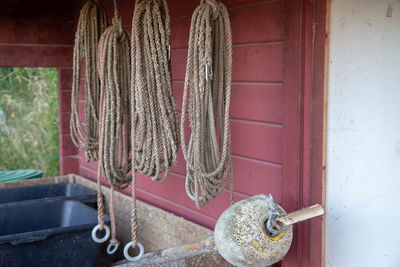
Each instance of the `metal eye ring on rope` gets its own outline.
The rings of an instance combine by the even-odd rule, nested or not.
[[[98,243],[103,243],[108,240],[108,239],[110,235],[110,230],[108,226],[106,225],[103,226],[103,230],[104,229],[106,233],[105,233],[104,237],[100,238],[98,238],[96,234],[97,232],[101,227],[100,223],[93,228],[91,235],[93,240]]]
[[[116,0],[114,0],[114,14],[112,26],[108,27],[101,36],[98,45],[98,70],[100,82],[99,125],[98,172],[97,178],[98,204],[98,220],[100,225],[104,225],[104,200],[102,195],[101,180],[103,175],[111,187],[109,202],[109,207],[111,226],[111,240],[107,250],[107,254],[112,254],[118,249],[119,243],[117,239],[116,227],[114,211],[114,190],[126,188],[129,184],[132,176],[128,174],[131,169],[131,164],[129,155],[131,150],[129,140],[122,137],[129,135],[130,127],[130,121],[129,117],[130,109],[129,97],[130,71],[130,58],[125,55],[129,55],[130,47],[129,38],[127,32],[123,30],[122,25],[121,18],[118,13],[118,9]]]
[[[136,243],[136,245],[139,249],[139,254],[137,256],[133,256],[133,257],[129,255],[129,250],[132,246],[133,244],[132,240],[131,242],[127,243],[124,248],[124,254],[125,258],[129,261],[137,261],[141,259],[144,254],[144,249],[143,245],[139,242]]]
[[[107,247],[107,254],[110,255],[114,254],[117,251],[120,244],[118,241],[110,241]]]

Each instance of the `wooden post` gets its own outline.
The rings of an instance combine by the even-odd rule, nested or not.
[[[276,219],[278,224],[280,224],[280,226],[287,226],[316,217],[320,216],[324,214],[324,208],[319,204],[315,204],[315,205],[292,212],[282,217]]]

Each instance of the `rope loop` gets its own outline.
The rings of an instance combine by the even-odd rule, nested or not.
[[[97,62],[97,54],[98,42],[101,35],[107,27],[107,20],[105,12],[98,1],[88,0],[81,9],[78,24],[77,30],[75,34],[75,40],[73,56],[73,78],[71,98],[71,109],[70,126],[71,138],[74,144],[81,150],[85,150],[86,160],[90,162],[98,160],[98,123],[100,84],[98,75]],[[84,114],[85,128],[80,121],[79,102],[79,97],[81,89],[82,72],[81,67],[85,69],[86,76],[85,83],[85,103]],[[83,58],[86,58],[84,67],[82,66],[82,62]]]
[[[131,53],[132,66],[131,75],[131,124],[132,128],[131,135],[132,157],[132,206],[131,229],[132,247],[139,246],[143,254],[143,247],[137,240],[136,191],[136,170],[156,181],[165,181],[169,173],[169,168],[176,164],[178,147],[180,142],[179,135],[176,103],[173,95],[170,65],[170,20],[167,0],[141,0],[136,2],[132,22],[131,42],[132,46]],[[126,259],[137,261],[138,257],[130,257],[128,251],[129,247],[127,244],[124,251]]]
[[[176,103],[173,95],[170,65],[170,19],[166,0],[141,0],[136,3],[132,23],[131,43],[132,71],[131,85],[132,91],[132,99],[135,103],[132,110],[132,143],[135,141],[136,167],[143,175],[150,176],[152,180],[165,181],[169,172],[169,168],[176,164],[178,147],[180,142],[179,135]]]
[[[188,55],[184,87],[180,129],[182,141],[182,149],[186,162],[187,172],[185,186],[188,196],[195,201],[197,207],[200,208],[223,192],[226,176],[229,176],[229,182],[231,203],[233,203],[233,182],[230,135],[229,112],[231,88],[232,56],[232,39],[228,11],[224,5],[213,0],[202,0],[200,5],[196,8],[192,16],[188,49]],[[184,140],[185,134],[186,110],[188,110],[188,117],[191,133],[188,146]]]
[[[121,19],[116,10],[116,15],[113,19],[113,25],[107,28],[101,36],[98,46],[98,66],[100,82],[100,92],[99,125],[98,174],[97,178],[98,190],[98,212],[99,224],[104,226],[104,202],[101,191],[101,179],[103,175],[111,186],[109,207],[111,223],[111,241],[108,250],[111,253],[118,248],[117,244],[116,225],[114,211],[114,190],[126,188],[130,184],[132,177],[129,173],[131,170],[131,145],[129,134],[131,129],[130,116],[130,80],[131,62],[129,57],[130,51],[130,41],[127,33],[122,28],[120,24]],[[114,0],[115,9],[117,9],[116,2]]]
[[[114,8],[114,15],[112,19],[112,25],[116,26],[117,27],[119,32],[120,38],[124,38],[125,37],[123,33],[122,20],[120,14],[119,16],[117,0],[113,0]]]
[[[127,35],[123,34],[122,21],[121,17],[117,14],[112,18],[112,25],[116,27],[118,30],[119,36],[118,34],[119,40],[119,41],[123,41],[126,36]]]
[[[217,1],[215,0],[206,0],[205,3],[211,6],[212,11],[212,15],[211,18],[213,21],[217,20],[220,14],[220,7]]]

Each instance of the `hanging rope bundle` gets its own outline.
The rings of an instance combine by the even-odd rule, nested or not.
[[[121,19],[116,8],[112,26],[108,27],[100,38],[98,55],[99,59],[99,75],[101,83],[100,106],[99,148],[99,168],[104,174],[110,185],[121,190],[129,185],[131,178],[128,173],[131,169],[131,164],[129,154],[131,150],[129,135],[131,130],[130,117],[130,78],[131,64],[129,55],[130,51],[130,42],[128,34],[122,28]]]
[[[105,12],[98,2],[98,0],[88,0],[83,7],[80,13],[77,30],[75,36],[75,42],[73,56],[73,78],[71,102],[71,112],[70,127],[72,140],[79,149],[85,150],[86,158],[89,162],[97,160],[98,140],[98,118],[99,100],[100,84],[97,71],[97,45],[101,35],[107,26],[107,20]],[[81,89],[81,67],[83,57],[86,57],[85,66],[85,71],[86,75],[85,84],[85,120],[86,130],[84,130],[79,119],[79,93]]]
[[[168,8],[166,0],[141,0],[136,2],[133,18],[131,39],[132,75],[131,82],[133,107],[132,112],[132,142],[135,148],[135,166],[141,173],[158,181],[164,181],[168,175],[170,166],[176,165],[177,153],[179,142],[179,135],[176,105],[172,90],[172,83],[169,58],[170,28],[170,21]]]
[[[114,0],[115,13],[112,21],[112,25],[106,29],[100,39],[98,47],[98,66],[101,85],[100,96],[99,125],[99,149],[98,172],[98,211],[99,229],[103,230],[104,224],[104,203],[101,191],[101,177],[103,174],[111,186],[110,205],[111,231],[111,240],[107,250],[108,254],[113,254],[117,250],[119,243],[116,237],[116,231],[114,213],[114,202],[113,197],[114,189],[122,189],[126,187],[131,183],[132,177],[129,173],[132,167],[130,156],[131,149],[130,134],[131,126],[130,117],[130,73],[131,69],[130,54],[130,42],[128,34],[123,30],[121,19],[119,15],[116,0]],[[132,216],[136,217],[135,212]]]
[[[228,174],[230,178],[230,193],[231,203],[233,203],[233,185],[229,115],[232,62],[232,39],[228,11],[224,4],[211,0],[201,0],[200,4],[194,11],[191,22],[186,73],[184,86],[183,101],[181,117],[181,137],[184,141],[185,131],[185,112],[188,104],[188,116],[191,133],[188,148],[183,140],[182,147],[184,156],[187,162],[186,191],[189,197],[196,202],[196,207],[200,208],[223,192],[225,185],[225,179]]]

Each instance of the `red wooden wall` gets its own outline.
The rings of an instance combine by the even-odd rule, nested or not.
[[[232,144],[235,192],[235,198],[239,200],[255,194],[266,193],[272,193],[277,201],[281,202],[282,170],[282,114],[283,44],[282,1],[224,1],[229,8],[232,27],[233,47],[233,78],[231,110]],[[212,228],[221,212],[229,206],[229,194],[227,190],[219,197],[210,203],[202,210],[198,210],[193,202],[186,195],[184,190],[185,172],[185,162],[180,149],[178,160],[178,165],[174,167],[166,182],[162,183],[153,182],[147,177],[138,174],[138,197],[141,199]],[[200,1],[169,1],[171,19],[171,55],[174,93],[179,111],[181,107],[183,84],[186,64],[187,46],[190,25],[191,13]],[[85,162],[84,153],[80,152],[79,174],[94,179],[96,176],[97,164]],[[130,31],[130,25],[133,9],[132,1],[119,1],[120,10],[126,29]],[[106,6],[112,17],[112,4]]]
[[[255,0],[223,0],[229,9],[232,28],[233,46],[233,75],[231,106],[232,147],[234,175],[235,199],[239,200],[255,194],[270,193],[288,211],[317,202],[322,202],[322,132],[323,88],[325,44],[325,1]],[[84,153],[77,150],[70,140],[69,129],[73,37],[80,8],[84,1],[16,0],[6,5],[0,2],[0,66],[50,66],[59,68],[59,103],[61,174],[76,173],[96,180],[97,164],[85,162]],[[229,194],[228,190],[200,211],[186,195],[184,188],[185,162],[180,150],[178,161],[165,183],[152,182],[150,178],[138,175],[138,198],[211,228],[223,210],[229,206]],[[171,55],[174,91],[180,111],[191,13],[198,4],[200,0],[168,0],[171,19]],[[295,228],[295,237],[291,250],[283,262],[282,266],[320,266],[322,253],[321,220],[310,223],[303,223]],[[129,33],[134,1],[119,0],[119,7],[125,27]],[[110,18],[113,13],[112,0],[103,0]],[[83,109],[84,98],[80,102]]]

